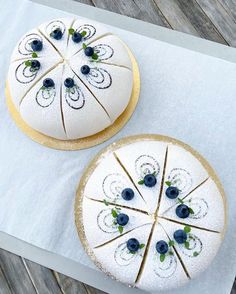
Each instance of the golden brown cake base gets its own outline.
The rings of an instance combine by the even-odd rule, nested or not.
[[[129,54],[132,62],[133,72],[133,87],[129,103],[124,112],[118,117],[114,123],[107,128],[102,131],[91,136],[78,139],[74,140],[62,140],[56,139],[52,137],[47,136],[33,129],[28,125],[24,121],[14,105],[11,98],[10,91],[7,83],[6,87],[6,91],[7,105],[10,113],[12,117],[16,124],[21,130],[24,133],[34,141],[45,146],[56,149],[61,150],[77,150],[84,149],[100,144],[109,139],[121,130],[131,117],[135,109],[138,102],[140,91],[140,77],[138,65],[136,60],[131,51],[127,48]]]
[[[97,260],[94,254],[87,241],[84,229],[83,222],[83,213],[82,205],[83,207],[84,190],[89,178],[99,163],[102,157],[107,156],[105,155],[113,152],[122,147],[133,143],[141,140],[146,141],[154,140],[159,141],[170,143],[180,146],[191,153],[195,157],[199,160],[217,186],[220,192],[224,202],[225,216],[225,220],[224,231],[220,234],[223,241],[227,226],[227,203],[223,187],[218,177],[213,169],[204,157],[199,154],[198,152],[188,145],[180,141],[170,137],[161,135],[149,134],[143,134],[141,135],[137,135],[124,138],[118,141],[111,144],[104,149],[99,152],[93,160],[89,163],[82,176],[76,193],[75,204],[74,206],[75,222],[78,234],[82,244],[86,252],[90,257],[95,264],[99,268],[108,275],[115,279],[117,279],[105,270]]]

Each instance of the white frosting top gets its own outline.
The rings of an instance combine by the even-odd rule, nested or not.
[[[111,33],[107,28],[96,22],[81,18],[82,19],[63,18],[44,23],[37,28],[29,32],[22,37],[13,51],[8,76],[8,83],[12,101],[24,120],[29,126],[45,135],[64,140],[77,139],[90,136],[103,130],[109,126],[122,114],[129,102],[133,85],[132,64],[127,49],[119,38]],[[43,46],[41,51],[33,51],[32,42],[36,40],[41,41]],[[81,33],[82,38],[79,43],[75,43],[72,38],[73,32]],[[54,85],[46,88],[42,85],[46,78],[53,78]],[[85,46],[93,48],[94,53],[93,57],[85,55]],[[66,87],[63,82],[68,78],[73,78],[74,84],[70,87]],[[53,38],[53,31],[59,29],[62,34],[61,39]],[[34,69],[31,65],[33,60],[40,61],[40,67]],[[81,66],[89,66],[90,70],[87,74],[81,72]],[[42,103],[38,103],[39,98]]]
[[[196,156],[181,145],[152,139],[145,140],[139,139],[125,145],[115,147],[112,151],[108,151],[99,158],[96,165],[88,177],[84,190],[83,211],[83,222],[86,239],[98,262],[104,271],[109,273],[120,281],[147,291],[157,291],[171,289],[181,286],[199,273],[206,269],[216,254],[221,243],[225,227],[225,205],[223,197],[218,187]],[[145,244],[141,255],[138,251],[134,258],[129,251],[127,242],[132,237]],[[191,212],[185,219],[177,215],[176,207],[181,204],[187,205]],[[185,230],[187,238],[185,243],[180,244],[173,238],[176,230]],[[179,200],[167,198],[166,191],[168,186],[175,187],[179,192]],[[117,217],[122,212],[129,217],[128,223],[122,226],[121,232],[118,230]],[[143,180],[146,174],[154,175],[157,183],[151,187],[146,186]],[[156,243],[163,240],[168,246],[168,250],[163,256],[157,251]],[[134,190],[134,197],[131,201],[122,198],[122,192],[126,187]]]

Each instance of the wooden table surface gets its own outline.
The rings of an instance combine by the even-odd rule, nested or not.
[[[231,46],[236,47],[236,0],[75,0],[82,3],[108,10],[172,29],[187,33],[217,42]],[[3,250],[0,250],[0,294],[61,294],[72,294],[79,293],[83,294],[94,293],[105,293],[58,273]],[[236,281],[231,293],[236,294]]]

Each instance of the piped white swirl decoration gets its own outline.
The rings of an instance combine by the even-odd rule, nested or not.
[[[180,194],[185,194],[190,191],[190,190],[192,186],[192,178],[189,172],[184,169],[180,168],[173,168],[168,176],[168,181],[170,181],[172,186],[173,186],[177,187],[180,192]]]
[[[209,208],[208,204],[205,199],[201,198],[194,198],[185,202],[185,204],[191,208],[194,212],[194,214],[190,214],[189,217],[189,218],[194,219],[201,219],[205,217],[207,215]]]
[[[86,75],[86,78],[89,83],[96,88],[101,89],[105,89],[110,87],[112,83],[112,79],[111,76],[105,69],[96,67],[97,68],[91,68],[89,74]]]
[[[104,194],[105,194],[107,198],[113,201],[117,200],[121,195],[122,190],[125,188],[126,188],[125,185],[126,181],[124,177],[121,174],[117,173],[113,173],[115,174],[110,174],[107,176],[105,178],[102,185]]]
[[[60,29],[62,32],[62,34],[64,34],[66,29],[65,25],[62,21],[56,20],[57,21],[53,21],[49,23],[46,27],[46,29],[45,29],[48,35],[50,35],[52,32],[53,31],[56,29]]]
[[[31,55],[33,51],[31,47],[31,43],[35,40],[39,40],[39,41],[43,42],[42,37],[39,35],[35,33],[34,33],[26,35],[26,36],[22,39],[18,45],[18,52],[23,55]]]
[[[96,32],[96,28],[93,26],[89,24],[86,24],[82,25],[78,28],[75,30],[80,33],[85,32],[86,34],[83,38],[84,42],[85,41],[89,39],[94,36]]]
[[[201,241],[197,236],[190,233],[189,236],[188,241],[189,243],[189,247],[187,248],[182,244],[178,244],[179,248],[182,252],[184,254],[189,257],[194,257],[198,256],[201,252],[203,248],[202,242]]]
[[[99,44],[94,47],[94,51],[98,56],[99,60],[104,61],[102,60],[106,60],[110,58],[114,55],[114,51],[112,47],[108,45],[104,44]]]
[[[166,255],[166,257],[164,261],[162,263],[160,260],[160,256],[155,250],[154,255],[153,269],[156,275],[161,278],[167,278],[171,277],[175,273],[177,266],[177,260],[175,256],[173,255]]]
[[[138,255],[138,253],[133,254],[131,253],[130,252],[127,247],[127,242],[120,244],[115,251],[114,256],[114,258],[117,264],[121,266],[126,266],[130,265],[130,263],[134,262],[136,258]]]
[[[55,87],[45,88],[43,87],[37,92],[36,97],[36,101],[38,105],[44,108],[48,107],[53,103],[56,93]]]
[[[67,103],[71,108],[76,110],[80,109],[84,106],[85,102],[85,98],[83,93],[80,87],[76,85],[71,88],[66,89],[65,98],[65,99]]]
[[[103,232],[108,233],[114,233],[118,231],[117,229],[117,225],[115,224],[114,223],[114,217],[112,216],[111,209],[105,209],[101,211],[100,212],[97,217],[97,222],[98,226]]]
[[[17,67],[15,73],[15,77],[18,82],[25,84],[32,82],[36,77],[38,72],[39,71],[34,69],[30,66],[26,66],[25,63],[25,61],[24,61],[19,65]]]
[[[142,155],[138,157],[135,162],[135,170],[137,174],[140,178],[144,178],[146,174],[154,174],[154,172],[156,177],[159,174],[160,170],[160,166],[157,160],[153,157],[149,155]]]

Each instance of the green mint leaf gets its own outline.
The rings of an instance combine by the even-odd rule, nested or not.
[[[85,49],[87,48],[87,45],[84,43],[83,42],[82,48]]]
[[[165,258],[165,254],[160,254],[160,261],[163,262],[164,262]]]
[[[173,251],[169,251],[169,255],[172,255],[170,256],[174,255]]]
[[[171,186],[171,182],[170,181],[166,181],[165,183],[169,188]]]
[[[184,245],[186,249],[190,249],[189,248],[190,245],[188,241],[185,241]]]
[[[193,209],[189,207],[189,212],[190,214],[194,214],[194,213]]]
[[[93,60],[97,60],[98,58],[98,57],[97,53],[93,53],[92,58]]]
[[[184,229],[185,233],[189,233],[191,231],[191,227],[189,226],[185,226]]]
[[[69,35],[73,35],[75,31],[73,28],[69,28],[68,31]]]
[[[138,183],[139,185],[143,185],[144,184],[144,180],[140,180]]]
[[[120,234],[124,233],[123,232],[123,227],[119,225],[118,228]]]
[[[156,176],[156,172],[154,170],[153,175]]]
[[[103,203],[107,206],[109,206],[109,204],[104,198]]]
[[[29,60],[25,61],[25,63],[26,67],[30,67],[31,66],[31,62],[32,61]]]
[[[82,37],[85,37],[86,35],[86,31],[83,31],[80,33]]]
[[[118,215],[115,209],[112,209],[111,212],[113,217],[116,218]]]
[[[179,198],[178,198],[177,197],[178,202],[182,204],[185,202],[181,199]]]
[[[137,252],[133,251],[128,252],[131,254],[135,254]]]
[[[200,254],[199,253],[195,251],[193,254],[194,257],[196,257]]]
[[[174,246],[174,241],[172,240],[170,240],[168,244],[169,244],[169,248],[170,247]]]
[[[140,244],[139,247],[139,249],[141,249],[145,247],[145,244]]]
[[[194,239],[190,234],[189,239]]]
[[[38,56],[36,52],[33,52],[32,54],[32,58],[37,58]]]

